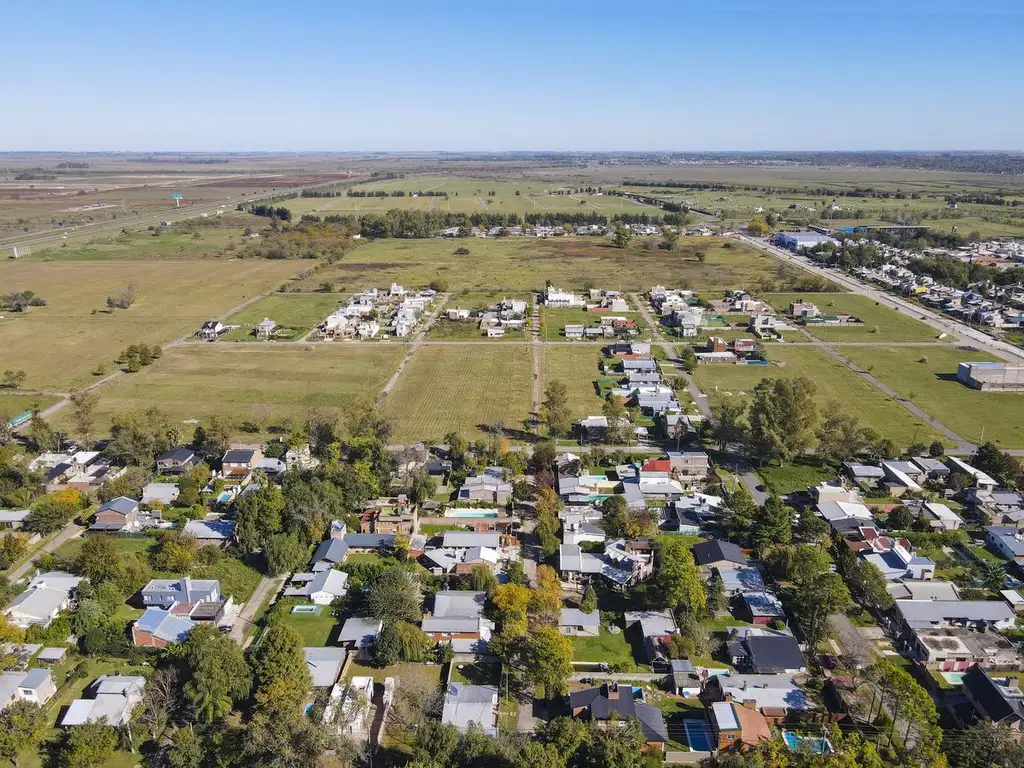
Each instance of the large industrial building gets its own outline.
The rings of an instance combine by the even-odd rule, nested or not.
[[[1024,390],[1024,366],[995,362],[963,362],[958,365],[957,377],[959,381],[975,389],[982,390]]]
[[[837,241],[828,236],[817,232],[809,231],[803,231],[801,232],[779,232],[775,237],[775,244],[781,247],[795,252],[808,248],[812,248],[825,243],[833,243],[837,244]]]

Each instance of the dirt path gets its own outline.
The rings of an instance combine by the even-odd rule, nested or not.
[[[230,636],[245,648],[252,639],[253,635],[246,641],[246,632],[253,623],[256,613],[270,595],[275,594],[280,590],[284,583],[286,575],[276,577],[263,577],[250,598],[242,607],[231,629]]]
[[[27,574],[34,564],[35,560],[42,555],[53,552],[66,542],[81,535],[85,529],[71,521],[52,539],[44,545],[27,560],[6,576],[12,584]]]
[[[532,398],[532,410],[535,418],[539,423],[542,397],[542,367],[543,363],[542,359],[543,351],[540,336],[540,322],[539,295],[534,293],[530,328],[532,337],[531,348],[533,375]]]
[[[417,349],[424,345],[423,338],[436,321],[448,300],[448,294],[442,294],[436,306],[418,330],[410,340],[405,354],[397,369],[387,382],[381,392],[382,397],[386,397],[393,388]]]

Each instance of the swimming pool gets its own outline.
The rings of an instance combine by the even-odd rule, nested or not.
[[[801,737],[794,733],[783,730],[782,735],[785,742],[791,751],[800,751],[809,752],[815,754],[823,754],[831,751],[831,746],[827,739],[820,737]]]
[[[234,496],[232,492],[226,491],[222,491],[216,498],[217,503],[226,504],[231,502]]]
[[[712,737],[709,725],[700,720],[687,719],[682,721],[686,734],[687,742],[693,752],[709,752],[713,751],[712,744]]]
[[[962,685],[964,674],[963,672],[956,672],[946,671],[940,673],[947,683],[957,686]]]
[[[294,614],[305,614],[316,615],[320,613],[320,607],[316,605],[297,605],[292,608],[291,613]]]
[[[454,518],[496,518],[499,514],[495,511],[468,509],[452,509],[446,511],[444,516]]]

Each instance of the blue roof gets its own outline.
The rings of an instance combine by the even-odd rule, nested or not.
[[[181,642],[185,640],[190,632],[195,626],[195,622],[189,619],[176,616],[167,611],[156,608],[148,608],[135,624],[138,628],[168,642]]]

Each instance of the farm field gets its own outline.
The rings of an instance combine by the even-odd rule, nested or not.
[[[262,228],[267,220],[244,214],[234,214],[229,218],[211,219],[209,225],[202,226],[194,222],[177,223],[167,228],[159,228],[156,233],[145,230],[94,239],[63,246],[35,247],[29,259],[33,261],[48,261],[173,260],[179,260],[211,256],[221,256],[225,248],[231,244],[241,245],[245,227]]]
[[[543,383],[545,387],[553,380],[560,380],[566,384],[568,391],[570,412],[575,419],[589,415],[600,415],[603,401],[598,395],[593,382],[601,375],[597,366],[602,357],[599,347],[595,345],[582,345],[578,347],[562,346],[543,346],[542,351],[542,371]]]
[[[958,349],[941,347],[901,348],[852,347],[842,350],[843,354],[964,438],[972,442],[989,441],[1004,449],[1024,448],[1024,394],[1012,392],[983,392],[972,389],[955,380],[958,362],[997,360],[982,352],[966,352]]]
[[[158,262],[92,261],[77,263],[12,262],[0,264],[0,284],[13,290],[32,290],[49,302],[45,307],[33,307],[23,313],[6,315],[0,323],[0,345],[5,363],[26,371],[25,389],[66,390],[83,386],[93,381],[92,371],[102,364],[109,371],[115,368],[114,360],[126,346],[134,343],[165,344],[198,328],[202,321],[222,314],[247,299],[276,286],[299,271],[302,265],[285,261],[210,261]],[[107,310],[106,297],[120,292],[127,285],[134,285],[137,299],[129,310]]]
[[[226,319],[225,324],[243,326],[229,332],[222,337],[222,341],[250,341],[255,339],[254,334],[255,326],[265,318],[270,318],[278,324],[279,338],[300,339],[335,309],[342,302],[342,297],[331,294],[296,294],[278,293],[267,296]]]
[[[471,440],[484,434],[484,427],[501,422],[506,429],[521,429],[522,422],[530,415],[532,375],[530,348],[526,345],[505,345],[490,347],[477,345],[462,347],[424,347],[417,349],[385,401],[385,409],[397,422],[394,442],[401,443],[441,439],[447,432],[456,431]]]
[[[662,213],[658,208],[617,197],[594,194],[551,194],[585,185],[564,185],[560,182],[524,181],[504,181],[443,176],[415,176],[402,179],[388,179],[356,185],[352,191],[403,191],[407,193],[404,197],[361,197],[301,198],[283,201],[279,204],[288,208],[296,220],[303,214],[330,215],[362,215],[368,213],[381,213],[392,209],[462,213],[480,213],[519,214],[551,212],[569,213],[598,212],[608,215],[618,213]],[[448,196],[412,196],[412,192],[445,192]]]
[[[822,408],[831,401],[837,401],[849,412],[858,415],[863,426],[872,427],[880,436],[891,438],[902,448],[914,442],[928,442],[943,438],[939,433],[824,351],[814,347],[789,347],[774,344],[769,351],[769,365],[706,365],[697,367],[695,378],[712,403],[719,397],[747,397],[761,379],[767,377],[806,377],[816,384],[815,399]],[[894,350],[895,354],[906,357],[906,351]]]
[[[764,297],[780,312],[785,312],[791,302],[802,298],[817,305],[823,314],[848,314],[856,316],[864,321],[864,325],[847,327],[807,326],[808,332],[825,342],[855,341],[933,341],[937,339],[939,331],[900,312],[876,303],[873,299],[854,293],[829,293],[807,294],[784,293],[780,294],[770,294]]]
[[[696,290],[719,291],[771,280],[783,287],[806,275],[755,249],[717,237],[682,238],[679,252],[643,249],[641,238],[634,238],[627,249],[616,248],[605,238],[511,239],[465,239],[435,238],[424,240],[382,239],[359,246],[346,257],[298,284],[302,290],[314,291],[324,280],[333,280],[340,290],[352,291],[396,281],[408,287],[423,287],[435,279],[445,280],[450,291],[526,292],[543,289],[546,279],[566,290],[593,284],[624,291],[648,290],[653,284],[686,285]],[[469,255],[455,255],[456,248],[469,248]],[[699,262],[695,254],[705,252],[705,262]]]
[[[27,394],[14,394],[0,393],[0,421],[6,421],[26,410],[40,411],[52,405],[61,399],[57,397]]]
[[[254,420],[266,433],[267,427],[289,420],[300,424],[314,408],[336,413],[352,398],[375,398],[397,366],[404,349],[388,344],[339,343],[310,345],[268,345],[258,348],[217,344],[185,346],[168,350],[160,360],[136,374],[125,375],[110,385],[98,390],[99,400],[96,411],[96,424],[104,429],[113,414],[123,411],[140,411],[156,405],[174,421],[204,420],[218,413],[235,421]],[[69,412],[61,411],[60,418],[69,419]]]

